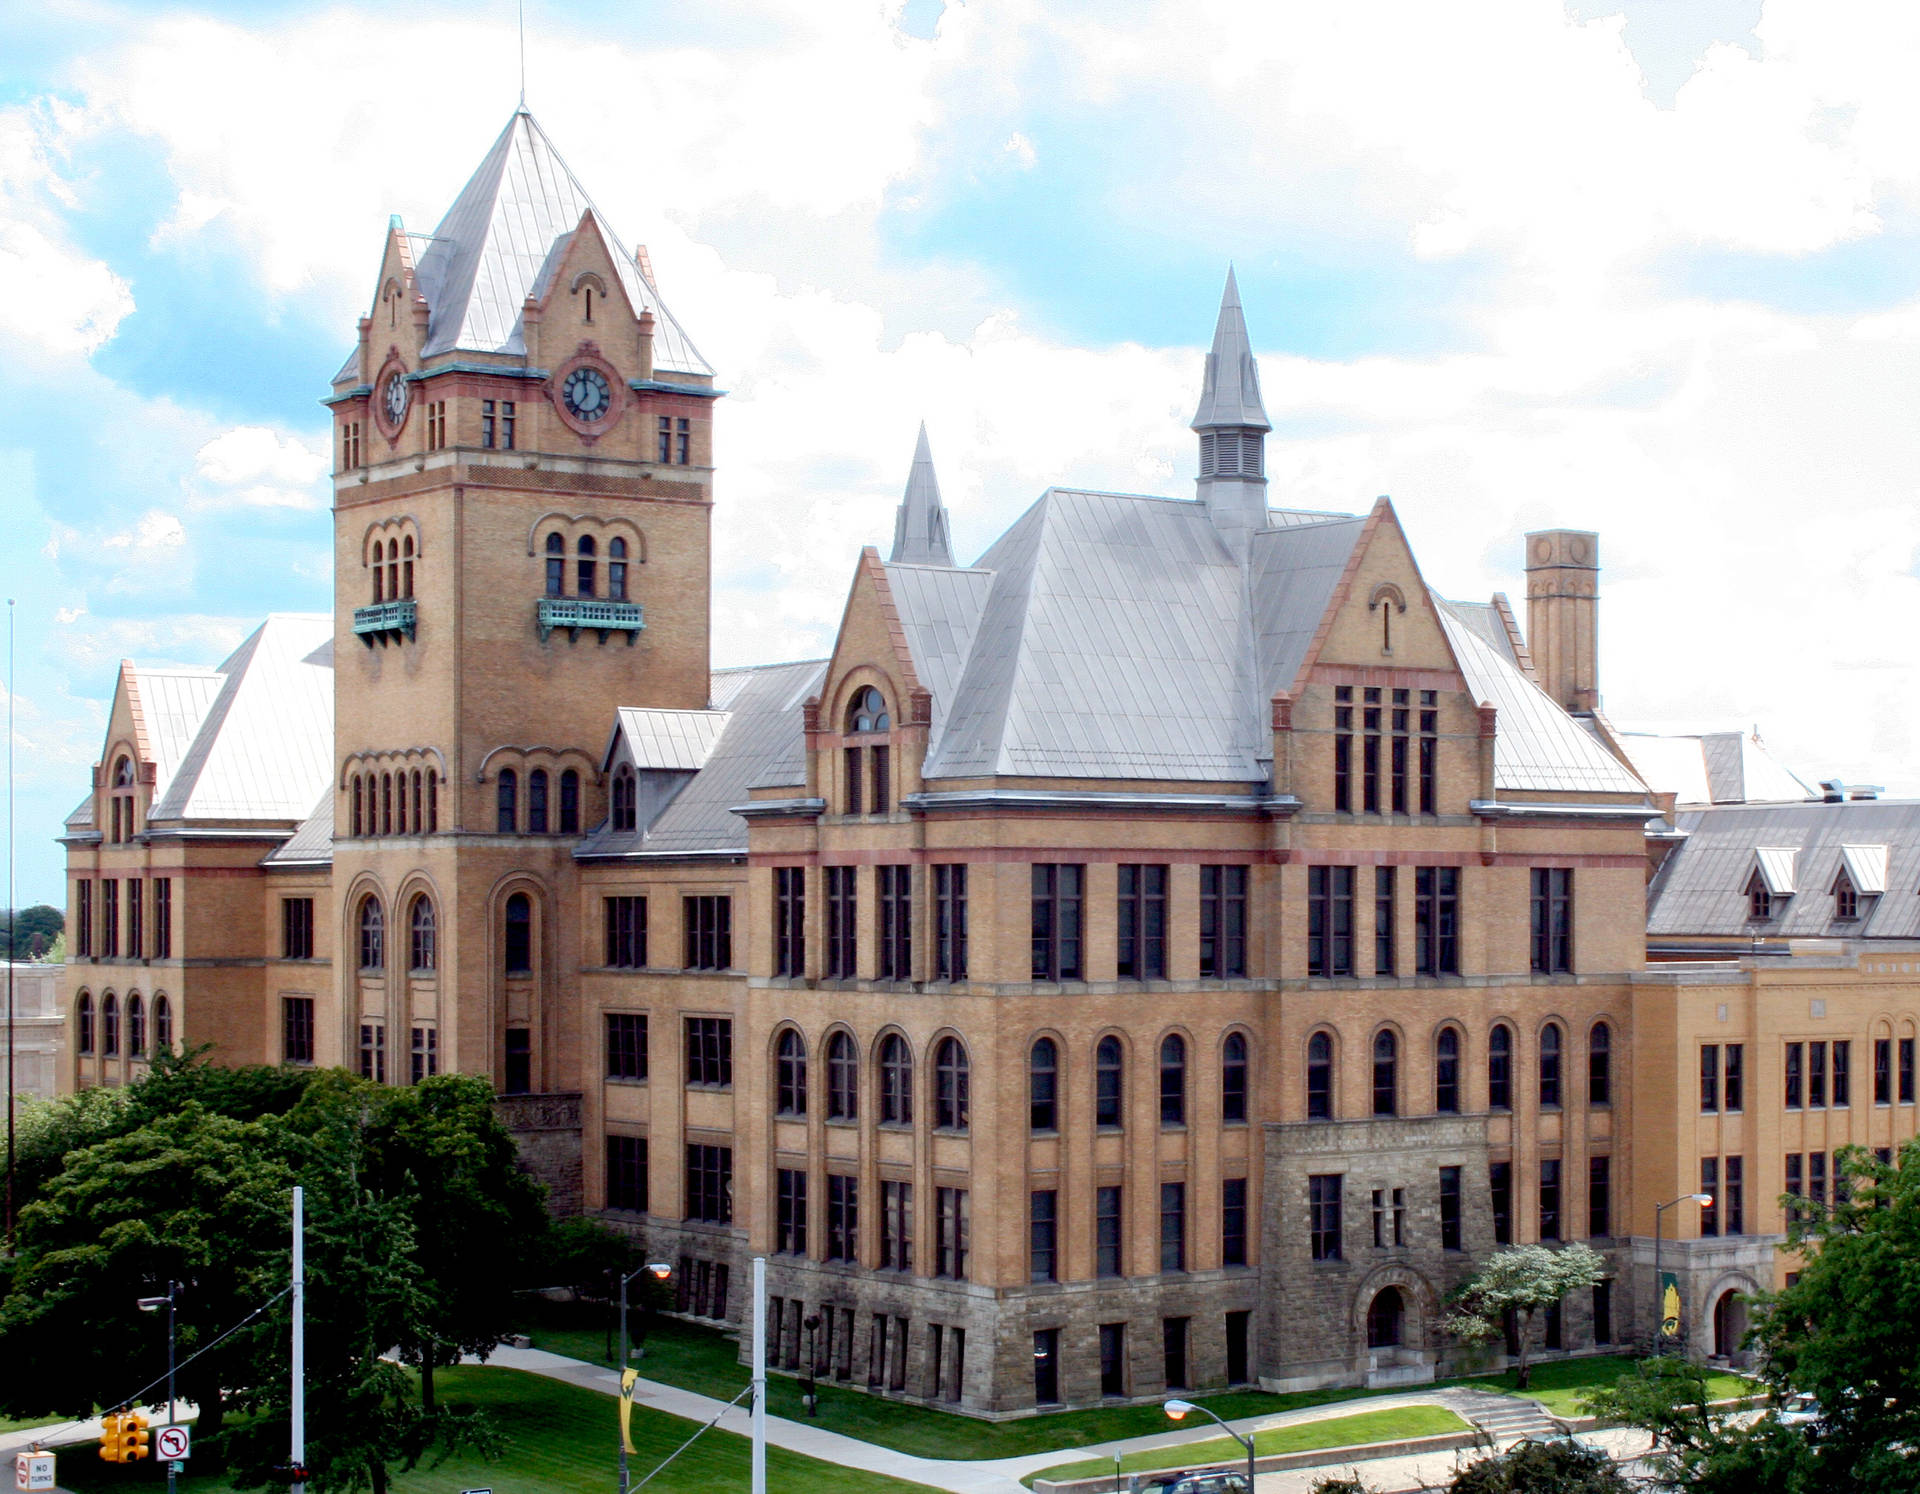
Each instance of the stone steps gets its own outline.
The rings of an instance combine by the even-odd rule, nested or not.
[[[1499,1395],[1486,1392],[1472,1392],[1453,1408],[1496,1443],[1508,1443],[1528,1438],[1542,1438],[1563,1435],[1563,1429],[1538,1402],[1522,1397]]]

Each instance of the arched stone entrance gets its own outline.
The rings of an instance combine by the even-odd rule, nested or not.
[[[1399,1287],[1388,1285],[1376,1293],[1367,1311],[1367,1343],[1369,1350],[1399,1349],[1403,1342],[1406,1311],[1405,1299]]]
[[[1722,1292],[1715,1300],[1712,1311],[1713,1357],[1731,1362],[1745,1359],[1742,1343],[1748,1327],[1748,1315],[1746,1303],[1738,1290],[1730,1289]]]
[[[1394,1264],[1372,1272],[1358,1286],[1352,1302],[1351,1321],[1357,1350],[1358,1368],[1367,1386],[1429,1383],[1436,1373],[1437,1355],[1427,1345],[1437,1313],[1438,1298],[1431,1286],[1416,1270]]]

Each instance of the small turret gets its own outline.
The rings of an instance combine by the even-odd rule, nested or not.
[[[1211,349],[1207,356],[1202,397],[1191,427],[1200,437],[1198,495],[1208,509],[1219,532],[1238,558],[1245,559],[1252,533],[1268,525],[1266,479],[1264,471],[1264,438],[1271,427],[1260,395],[1257,364],[1252,353],[1233,272],[1230,267]]]
[[[948,514],[942,502],[930,452],[925,423],[920,426],[916,450],[904,497],[896,512],[896,529],[890,562],[946,567],[954,567],[949,534]]]

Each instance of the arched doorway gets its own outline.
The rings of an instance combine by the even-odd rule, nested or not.
[[[1367,1313],[1367,1342],[1369,1350],[1398,1349],[1403,1343],[1406,1310],[1403,1294],[1397,1286],[1387,1286],[1374,1296]]]
[[[1730,1289],[1724,1292],[1716,1299],[1713,1310],[1713,1357],[1732,1361],[1742,1357],[1741,1345],[1748,1327],[1746,1305],[1739,1292]]]

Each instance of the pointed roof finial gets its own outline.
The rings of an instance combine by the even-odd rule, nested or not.
[[[1203,394],[1190,428],[1196,430],[1229,427],[1271,430],[1259,389],[1258,371],[1244,321],[1234,271],[1230,264],[1211,349],[1206,358]]]
[[[924,422],[920,423],[916,451],[902,503],[897,507],[895,536],[890,562],[954,568],[947,512],[942,502]]]

